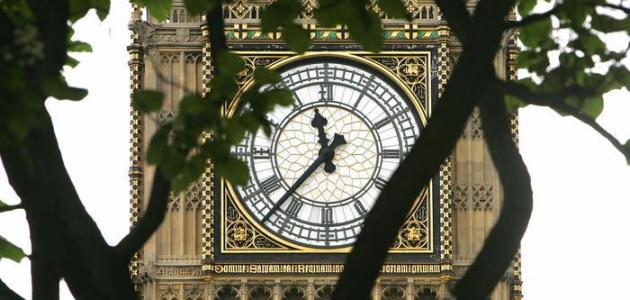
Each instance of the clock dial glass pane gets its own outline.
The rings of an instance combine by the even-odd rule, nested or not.
[[[290,107],[279,107],[266,116],[272,124],[272,134],[268,137],[261,130],[253,135],[247,135],[240,145],[233,147],[232,152],[249,165],[251,180],[244,186],[235,188],[238,197],[253,219],[271,232],[285,240],[302,246],[316,248],[337,248],[350,246],[359,234],[363,221],[383,187],[419,135],[422,127],[418,117],[418,110],[395,84],[377,71],[353,62],[336,59],[318,58],[286,65],[279,70],[282,77],[281,86],[293,91],[294,105]],[[332,157],[328,157],[313,169],[313,165],[323,154],[325,148],[334,152]],[[342,135],[345,143],[332,148],[335,135]],[[318,115],[324,120],[314,121]]]

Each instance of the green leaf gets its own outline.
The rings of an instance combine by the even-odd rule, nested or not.
[[[81,18],[91,9],[95,9],[97,15],[101,21],[105,19],[109,13],[110,5],[110,0],[69,0],[69,21],[73,22]]]
[[[172,127],[169,125],[161,126],[151,139],[149,146],[147,150],[147,162],[150,164],[160,164],[168,158],[170,149],[169,148],[169,144],[168,142]]]
[[[565,1],[561,7],[561,11],[565,14],[567,18],[571,20],[573,24],[578,26],[582,25],[585,20],[587,13],[583,3],[580,1]]]
[[[183,97],[179,105],[180,110],[180,114],[186,115],[191,114],[197,114],[204,110],[206,103],[198,94],[190,94]]]
[[[612,17],[607,15],[593,14],[592,17],[591,24],[592,28],[601,32],[607,33],[621,31],[628,31],[630,28],[630,18],[627,17],[622,19],[616,19]]]
[[[580,32],[578,36],[578,40],[581,45],[580,49],[582,49],[586,52],[588,56],[595,54],[606,53],[606,46],[599,37],[589,32],[583,31],[585,32]]]
[[[296,0],[279,0],[274,2],[262,10],[261,15],[261,28],[263,32],[271,32],[276,31],[280,27],[285,27],[285,28],[294,23],[294,19],[301,11],[301,3]]]
[[[204,171],[206,166],[206,158],[201,155],[196,155],[189,159],[186,163],[184,167],[181,172],[174,177],[171,181],[173,188],[173,192],[177,193],[182,192],[187,189],[190,185],[192,183],[198,179]]]
[[[215,169],[219,175],[224,177],[232,183],[236,185],[242,185],[246,184],[249,178],[248,169],[247,165],[242,161],[233,157],[229,157],[224,161],[219,164],[215,165]]]
[[[145,113],[150,112],[158,111],[162,106],[164,96],[162,92],[157,91],[153,90],[140,90],[135,92],[132,96],[132,106],[137,110]]]
[[[79,61],[73,57],[69,55],[67,55],[65,65],[66,65],[72,68],[76,67],[79,63]]]
[[[544,74],[546,70],[549,65],[549,60],[546,52],[545,53],[533,50],[522,50],[517,57],[517,66],[520,68],[525,68],[532,72],[539,74]]]
[[[211,91],[207,96],[209,100],[216,101],[223,101],[228,100],[232,98],[236,92],[237,86],[235,82],[232,77],[224,74],[222,74],[213,77],[210,82]]]
[[[191,15],[199,15],[204,14],[209,10],[210,6],[210,1],[206,0],[186,0],[184,1],[187,12]]]
[[[218,53],[216,62],[219,72],[225,75],[233,76],[237,74],[245,68],[245,64],[242,58],[238,55],[228,51],[222,51]]]
[[[236,144],[243,140],[243,139],[245,135],[245,129],[241,124],[239,119],[235,118],[231,118],[226,121],[226,128],[225,128],[227,136],[227,140],[232,144]]]
[[[265,93],[265,96],[271,104],[278,104],[282,106],[288,106],[292,105],[294,101],[292,95],[292,93],[287,89],[275,89],[269,91]]]
[[[518,12],[519,15],[524,16],[528,15],[533,9],[536,5],[537,0],[519,0],[517,4],[517,8]]]
[[[77,101],[82,99],[86,97],[89,92],[85,89],[73,87],[70,87],[62,76],[54,78],[48,78],[43,81],[42,86],[45,93],[59,100],[70,100]]]
[[[565,99],[565,103],[570,106],[579,110],[585,115],[594,120],[600,115],[602,111],[604,106],[603,99],[602,95],[587,98],[569,97]]]
[[[19,263],[26,255],[21,248],[15,245],[7,240],[1,236],[0,237],[0,258],[7,258]]]
[[[348,24],[350,20],[356,17],[357,14],[357,7],[354,7],[351,2],[347,1],[331,0],[319,0],[319,6],[314,13],[315,17],[322,27],[332,27],[338,24]],[[358,9],[361,9],[365,11],[366,7],[359,7]]]
[[[281,81],[281,76],[275,71],[268,69],[264,67],[260,67],[255,70],[255,71],[253,75],[256,83],[261,85],[266,84],[275,84]]]
[[[135,0],[139,5],[146,7],[150,15],[160,21],[164,21],[170,16],[172,0]]]
[[[91,45],[85,42],[79,41],[70,41],[68,45],[67,51],[70,52],[92,52],[93,50]]]
[[[375,13],[371,11],[363,11],[358,18],[354,18],[349,21],[349,33],[352,38],[363,46],[366,51],[377,52],[381,51],[384,39],[383,36],[381,24],[381,18]]]
[[[585,99],[584,104],[582,108],[582,112],[583,112],[594,120],[600,115],[603,110],[604,106],[604,103],[602,95],[592,97]]]
[[[539,47],[543,42],[549,39],[549,33],[551,32],[552,26],[551,20],[552,19],[549,18],[536,22],[522,28],[520,32],[519,37],[523,44],[528,47],[533,48]]]
[[[511,113],[515,112],[518,108],[524,107],[528,105],[528,103],[515,96],[505,94],[504,98],[505,106],[506,106],[506,110]]]
[[[286,42],[289,49],[298,53],[302,53],[307,50],[310,45],[310,39],[309,35],[305,29],[300,26],[296,24],[290,24],[284,28],[283,32],[284,38]]]
[[[411,17],[406,8],[403,2],[399,0],[379,0],[378,5],[387,15],[394,18],[405,19],[411,22]]]

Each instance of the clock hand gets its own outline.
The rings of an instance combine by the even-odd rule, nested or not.
[[[318,132],[318,142],[321,146],[322,149],[326,147],[327,147],[328,141],[324,128],[325,125],[327,125],[327,119],[320,114],[318,109],[317,108],[313,111],[315,111],[315,115],[311,123],[312,127],[313,127],[317,128]]]
[[[320,151],[320,156],[322,151],[326,148],[328,143],[328,139],[325,132],[324,127],[327,123],[327,119],[320,114],[318,109],[315,107],[315,115],[311,123],[312,127],[317,128],[318,132],[318,142],[321,146]],[[335,171],[336,167],[332,161],[332,157],[324,162],[325,164],[324,169],[327,173],[331,173]]]
[[[306,170],[293,184],[287,191],[276,203],[270,210],[261,220],[262,223],[266,222],[271,215],[293,194],[320,165],[326,161],[331,160],[334,156],[334,152],[335,148],[346,143],[346,141],[343,135],[335,134],[334,138],[330,145],[320,150],[320,154],[317,158]]]

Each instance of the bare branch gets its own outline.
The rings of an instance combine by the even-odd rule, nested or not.
[[[387,256],[387,252],[395,236],[422,187],[418,182],[426,183],[434,176],[440,165],[451,152],[460,135],[471,112],[478,99],[482,98],[488,85],[494,76],[490,67],[498,49],[503,31],[503,21],[515,1],[496,1],[482,0],[476,11],[474,26],[468,29],[469,36],[466,40],[475,41],[475,47],[464,46],[464,50],[448,82],[447,87],[438,104],[428,124],[411,150],[387,183],[365,220],[364,226],[351,252],[346,259],[345,268],[334,292],[333,299],[368,299],[375,280]],[[453,16],[449,10],[451,6],[440,7],[446,16]],[[458,27],[462,33],[465,27]],[[459,5],[460,15],[463,6]]]
[[[0,213],[1,213],[18,209],[22,209],[24,208],[23,204],[15,204],[17,205],[13,205],[1,206],[0,209]]]
[[[469,38],[469,31],[471,27],[472,18],[466,7],[465,1],[449,0],[435,0],[441,9],[449,25],[462,43],[462,44],[466,45]]]
[[[575,108],[566,104],[563,100],[570,96],[583,97],[593,96],[597,92],[590,90],[583,90],[571,88],[567,88],[561,91],[554,93],[537,93],[533,92],[528,88],[520,84],[509,82],[505,82],[497,80],[496,83],[504,93],[516,96],[526,101],[531,104],[542,106],[547,106],[559,112],[570,115],[581,121],[599,133],[605,138],[630,161],[630,155],[621,142],[609,132],[600,125],[594,119]]]
[[[593,4],[598,5],[609,8],[614,9],[620,10],[626,13],[626,14],[630,14],[630,7],[626,7],[621,5],[621,4],[603,3],[598,3],[590,2]]]
[[[114,251],[123,259],[130,259],[134,253],[138,251],[157,229],[163,221],[166,211],[170,189],[170,182],[161,172],[159,168],[155,169],[150,198],[146,212],[139,221],[123,239],[114,247]]]
[[[487,298],[508,268],[519,247],[521,239],[527,227],[531,214],[533,203],[530,177],[524,162],[512,140],[509,121],[502,94],[491,88],[485,96],[481,104],[481,116],[482,124],[489,150],[500,179],[503,188],[504,198],[499,218],[491,230],[474,262],[452,291],[459,300],[476,299],[483,299]]]
[[[25,300],[22,297],[11,289],[0,279],[0,299],[9,300]]]
[[[211,58],[213,62],[214,68],[214,74],[218,75],[222,73],[222,71],[216,62],[219,52],[227,50],[227,46],[224,31],[224,22],[222,9],[223,5],[223,0],[215,0],[215,1],[208,12],[206,16],[207,25],[209,30],[209,37],[211,46]]]
[[[146,241],[160,225],[166,213],[166,208],[170,187],[170,182],[161,172],[159,168],[155,171],[148,207],[145,214],[127,236],[120,241],[115,247],[115,251],[124,258],[130,258],[135,252],[139,250]],[[211,58],[216,61],[218,52],[223,51],[227,49],[224,33],[224,22],[222,12],[222,5],[221,1],[216,1],[206,15],[207,25],[209,27],[211,47]],[[214,65],[215,75],[221,71],[215,61]]]

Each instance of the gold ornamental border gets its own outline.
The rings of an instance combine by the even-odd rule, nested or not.
[[[215,263],[217,264],[204,265],[201,271],[218,275],[252,274],[261,275],[290,274],[326,275],[333,273],[342,273],[344,270],[344,264],[301,263],[297,264],[288,263],[266,264],[232,263]],[[437,263],[420,264],[408,263],[389,263],[381,266],[380,274],[402,274],[406,275],[415,274],[433,274],[438,275],[442,272],[448,270],[448,267]]]
[[[394,73],[379,63],[368,58],[371,55],[376,56],[395,55],[399,56],[408,55],[427,55],[429,63],[431,60],[431,51],[420,50],[418,51],[386,51],[375,53],[363,51],[346,51],[342,52],[328,51],[313,51],[298,55],[293,52],[267,51],[234,51],[240,55],[260,55],[269,54],[280,55],[284,54],[292,56],[279,60],[270,64],[267,68],[274,70],[288,64],[307,59],[319,57],[320,58],[337,58],[350,60],[369,67],[378,71],[388,79],[393,81],[404,93],[410,100],[417,111],[423,126],[426,126],[427,122],[428,113],[427,109],[422,106],[418,98],[408,86]],[[242,93],[252,87],[255,79],[251,78],[247,82],[240,90],[224,112],[228,117],[232,117],[238,108]],[[431,86],[429,83],[428,88],[428,95],[431,95]],[[429,73],[427,78],[430,78],[430,73],[425,67],[425,73]]]
[[[222,177],[220,182],[221,228],[221,253],[350,253],[352,246],[333,248],[321,248],[309,247],[297,244],[282,238],[270,231],[253,218],[247,209],[243,207],[236,194],[233,186]],[[298,56],[291,52],[269,51],[235,51],[240,55],[263,55],[267,54],[276,55],[294,55],[275,62],[266,67],[276,69],[282,66],[302,60],[318,57],[323,58],[333,58],[346,59],[368,67],[379,72],[401,89],[408,98],[415,109],[423,126],[427,125],[428,112],[422,105],[412,90],[391,71],[377,62],[364,57],[371,55],[377,56],[392,55],[400,56],[405,55],[427,55],[429,63],[431,59],[431,51],[387,51],[376,53],[362,51],[348,52],[333,52],[327,51],[307,52]],[[255,249],[231,250],[225,248],[226,232],[224,219],[226,214],[226,189],[238,210],[242,213],[247,221],[275,242],[292,249]],[[423,195],[427,193],[428,219],[430,226],[428,234],[429,238],[428,247],[424,249],[390,249],[389,253],[434,253],[434,235],[433,180],[431,180],[421,191],[409,213],[415,211]],[[253,77],[241,88],[233,100],[223,112],[229,117],[232,117],[238,108],[241,94],[253,86],[254,82]],[[431,95],[430,73],[426,68],[428,85],[427,95]]]

